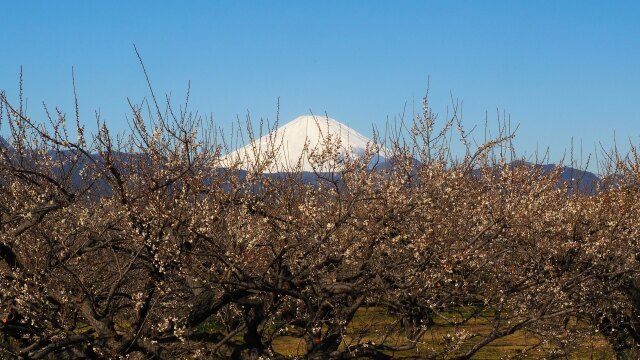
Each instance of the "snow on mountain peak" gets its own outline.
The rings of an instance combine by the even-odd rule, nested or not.
[[[361,156],[365,152],[367,145],[371,140],[346,125],[326,116],[303,115],[280,127],[274,131],[235,151],[223,157],[223,165],[228,166],[239,161],[241,169],[250,170],[257,159],[263,159],[267,157],[273,157],[273,163],[264,171],[269,173],[290,171],[295,169],[301,159],[301,171],[314,171],[308,159],[310,153],[314,150],[320,151],[327,138],[331,136],[331,143],[340,139],[342,149],[341,154],[351,157]],[[277,149],[275,154],[268,154],[268,149],[274,145]],[[320,171],[327,171],[336,164],[328,164],[325,168],[315,170]],[[306,151],[305,144],[309,144]]]

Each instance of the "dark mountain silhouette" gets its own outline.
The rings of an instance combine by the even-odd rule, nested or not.
[[[72,149],[58,152],[53,151],[49,153],[54,159],[58,159],[62,165],[54,168],[56,172],[70,174],[70,178],[66,179],[74,190],[80,189],[88,185],[85,181],[92,177],[90,163],[95,163],[99,166],[104,165],[102,157],[92,153],[90,158]],[[585,194],[594,194],[603,182],[595,173],[563,165],[561,169],[561,182],[558,186],[566,187],[570,193],[578,192]],[[322,181],[333,180],[341,182],[339,172],[333,173],[314,173],[307,170],[295,175],[294,180],[310,184],[316,184]],[[149,161],[144,154],[131,154],[118,152],[113,154],[116,163],[125,164],[133,161],[138,162],[145,162]],[[395,165],[395,160],[380,157],[373,161],[369,171],[390,171]],[[549,173],[555,170],[557,165],[553,164],[536,164],[520,161],[514,161],[509,166],[519,166],[524,165],[536,169],[541,169],[543,174]],[[105,179],[91,184],[95,192],[107,196],[112,195],[112,189]],[[218,168],[211,171],[223,176],[226,172],[233,171],[233,175],[240,177],[241,179],[245,178],[247,171],[241,169],[231,170],[223,168]],[[287,179],[291,177],[292,173],[273,172],[264,175],[274,179]],[[409,175],[414,175],[421,164],[418,160],[414,161]],[[4,138],[0,137],[0,146],[11,151],[12,147]],[[473,176],[481,176],[480,170],[472,170]]]
[[[4,138],[0,136],[0,148],[2,149],[6,149],[10,152],[13,152],[13,148],[9,143],[9,142],[4,139]]]
[[[566,187],[572,191],[569,192],[578,192],[588,194],[595,194],[598,188],[601,183],[601,179],[595,174],[591,172],[571,167],[563,166],[561,170],[561,177]],[[543,172],[546,173],[553,171],[557,165],[553,164],[542,165]]]
[[[592,195],[597,192],[602,182],[600,178],[595,174],[588,171],[566,166],[562,166],[560,170],[560,181],[558,185],[560,187],[566,188],[569,193],[577,193],[575,192]],[[536,164],[518,160],[507,164],[512,167],[521,166],[529,167],[532,170],[540,170],[543,175],[553,172],[557,168],[558,164]],[[473,175],[478,177],[482,176],[481,170],[473,170]]]

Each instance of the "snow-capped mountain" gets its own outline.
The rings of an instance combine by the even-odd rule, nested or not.
[[[241,169],[250,170],[257,160],[269,159],[273,160],[264,172],[268,173],[285,172],[295,170],[300,162],[300,170],[308,172],[315,171],[322,172],[340,168],[340,164],[327,164],[322,168],[314,168],[309,160],[309,155],[322,150],[328,138],[333,145],[339,140],[341,145],[339,152],[341,156],[353,158],[358,157],[365,153],[367,145],[371,140],[344,124],[325,116],[304,115],[300,116],[270,133],[224,156],[222,160],[225,166],[229,166],[234,163],[239,163]],[[269,153],[269,149],[275,148],[275,152]]]

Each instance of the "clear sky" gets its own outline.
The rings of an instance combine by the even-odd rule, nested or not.
[[[254,120],[275,118],[277,97],[280,97],[282,123],[306,113],[327,114],[366,135],[371,135],[371,123],[380,126],[406,109],[418,108],[429,78],[432,107],[444,117],[451,95],[463,102],[464,124],[483,126],[486,111],[493,122],[497,110],[510,114],[513,124],[520,124],[516,145],[522,154],[549,147],[554,162],[570,145],[571,138],[591,151],[598,142],[610,147],[615,132],[619,143],[640,142],[640,2],[634,1],[263,1],[3,1],[0,10],[0,88],[16,99],[19,68],[23,66],[25,90],[32,116],[39,116],[42,102],[72,111],[71,66],[75,67],[82,118],[92,125],[94,111],[99,109],[113,129],[126,129],[127,96],[136,102],[148,95],[145,80],[132,46],[135,42],[143,57],[157,94],[171,92],[175,98],[183,98],[190,79],[192,109],[212,114],[219,125],[227,129],[236,118],[250,112]]]

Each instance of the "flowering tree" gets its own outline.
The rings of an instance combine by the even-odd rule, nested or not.
[[[380,146],[374,143],[362,158],[342,158],[339,144],[327,138],[325,146],[306,155],[318,169],[340,162],[342,168],[317,174],[316,182],[303,181],[300,169],[272,176],[259,170],[270,165],[268,155],[249,172],[224,162],[210,122],[171,107],[144,114],[142,105],[132,105],[131,134],[114,137],[100,118],[98,133],[86,139],[77,115],[74,130],[78,139],[71,139],[64,112],[48,118],[48,124],[36,122],[1,94],[0,111],[7,140],[0,144],[0,262],[1,346],[5,354],[30,358],[135,356],[151,358],[202,357],[283,358],[274,345],[280,338],[300,339],[299,355],[308,358],[458,357],[466,360],[494,341],[523,330],[540,340],[524,350],[567,354],[598,329],[622,355],[637,343],[638,288],[635,243],[637,236],[637,160],[629,159],[625,184],[591,196],[573,193],[560,186],[560,168],[548,174],[535,166],[508,162],[494,151],[508,145],[509,133],[472,150],[456,115],[435,131],[435,116],[424,101],[424,112],[410,124],[407,141],[400,134],[389,140],[389,162],[369,167]],[[466,157],[452,162],[448,134],[456,124],[467,148]],[[420,345],[438,322],[450,329],[437,348]],[[489,331],[470,332],[464,325],[481,317],[489,319]],[[379,319],[367,318],[367,311],[383,313]]]

